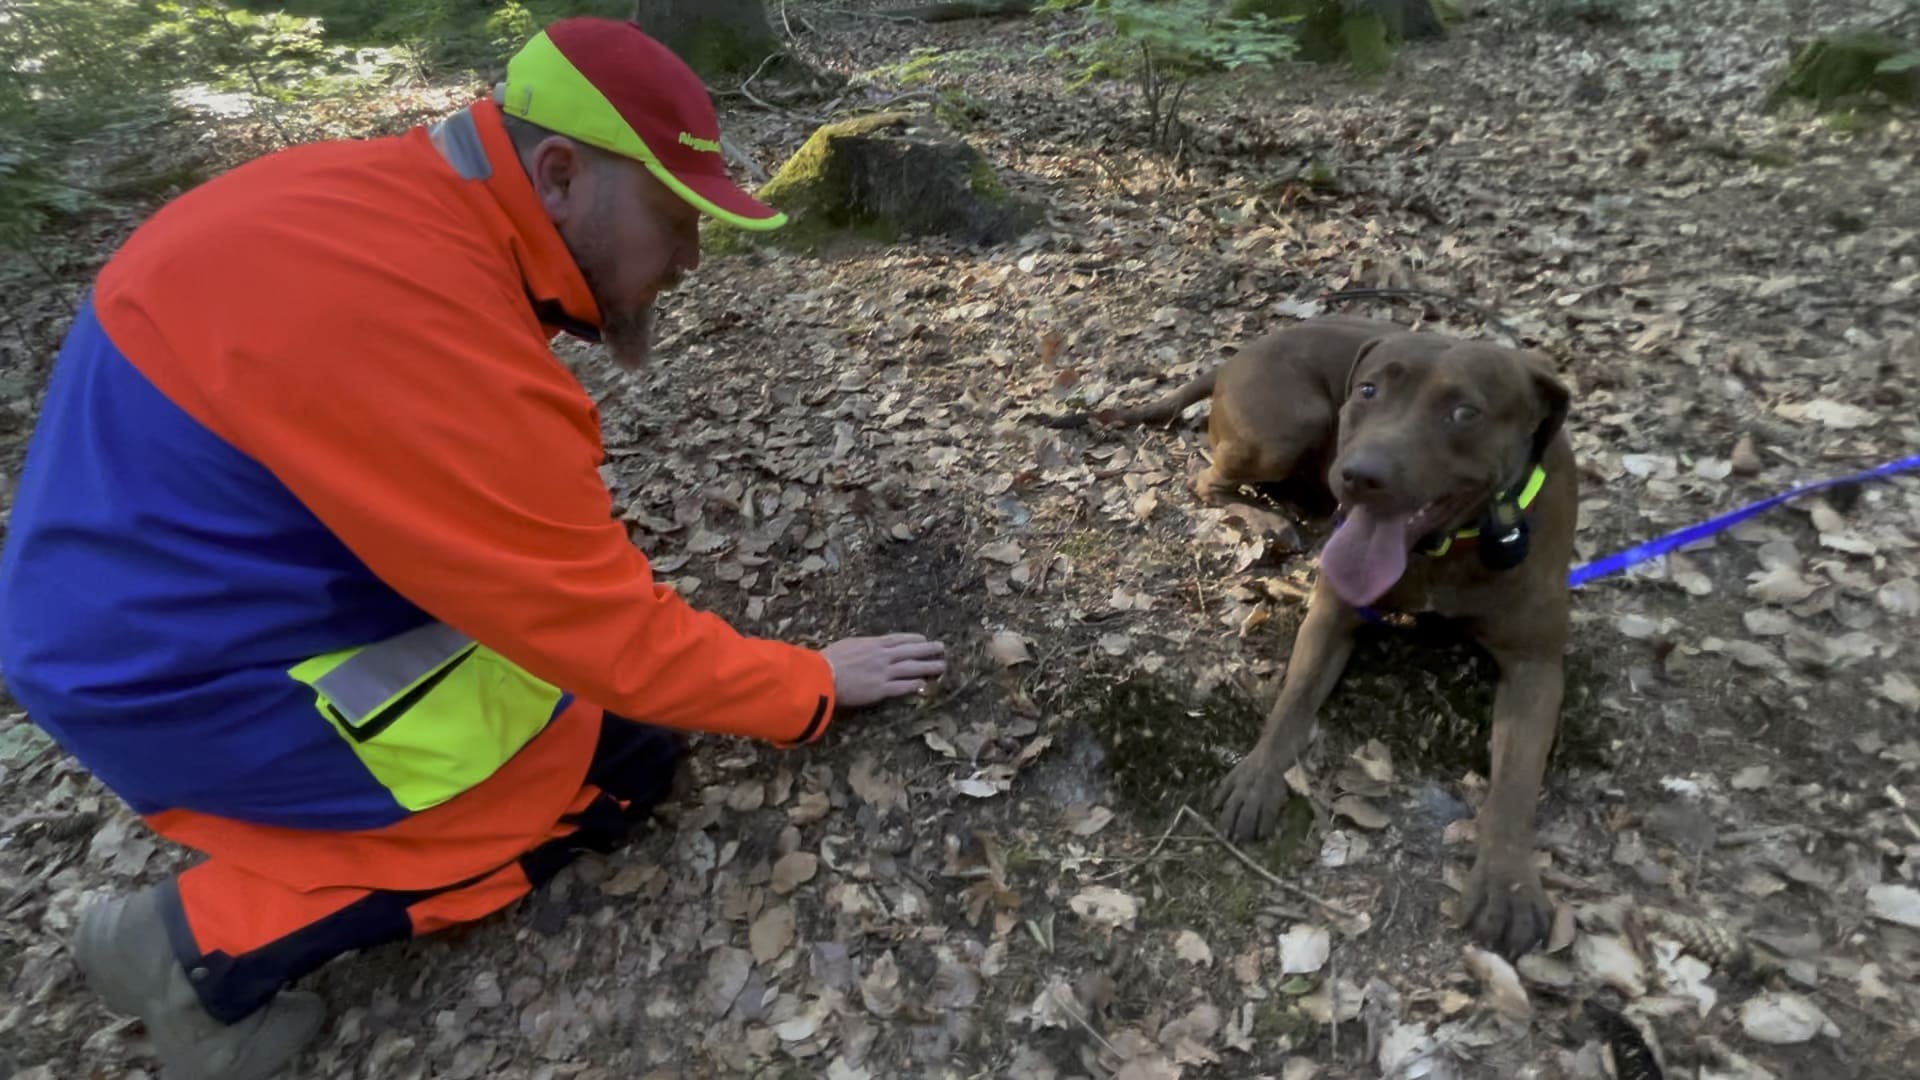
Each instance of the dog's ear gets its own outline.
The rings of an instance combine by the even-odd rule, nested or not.
[[[1532,443],[1533,460],[1537,464],[1543,460],[1554,437],[1564,425],[1570,406],[1570,390],[1559,377],[1550,361],[1536,353],[1522,353],[1524,369],[1539,407],[1541,417],[1534,431]]]
[[[1345,395],[1342,402],[1352,397],[1355,386],[1355,378],[1362,364],[1369,354],[1392,335],[1371,338],[1360,345],[1356,352],[1347,376],[1345,386]]]

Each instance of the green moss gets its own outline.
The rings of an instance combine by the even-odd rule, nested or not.
[[[910,114],[895,112],[854,118],[818,128],[757,193],[757,198],[788,213],[789,223],[780,229],[767,232],[753,232],[714,222],[707,227],[702,251],[718,254],[738,253],[757,240],[774,243],[789,250],[816,251],[842,235],[855,241],[885,244],[897,241],[899,230],[881,221],[846,221],[828,207],[830,147],[834,139],[867,134],[905,119]]]
[[[747,234],[717,226],[705,250],[725,253],[760,238],[790,249],[812,251],[845,241],[854,245],[895,243],[908,233],[948,233],[978,237],[971,229],[1003,239],[1008,226],[1023,228],[1039,215],[1012,197],[985,157],[964,144],[929,138],[915,131],[899,146],[862,145],[864,137],[917,121],[912,113],[893,112],[860,117],[820,127],[759,191],[759,198],[787,213],[789,225],[769,233]]]
[[[897,112],[860,117],[819,127],[758,193],[761,199],[790,212],[805,210],[819,198],[819,189],[825,183],[831,143],[836,139],[867,134],[906,119],[909,114]]]
[[[1388,29],[1384,19],[1374,13],[1357,13],[1344,16],[1341,25],[1341,34],[1347,55],[1354,67],[1363,72],[1376,74],[1390,70],[1392,62],[1392,50],[1388,37]]]
[[[1813,41],[1797,49],[1768,103],[1775,108],[1794,98],[1811,101],[1823,110],[1876,97],[1907,103],[1920,103],[1920,46],[1879,31],[1855,31]]]
[[[936,47],[916,48],[909,59],[897,64],[884,65],[865,73],[869,78],[888,79],[902,86],[914,86],[930,82],[943,71],[956,72],[979,68],[983,54],[976,50],[946,50]]]
[[[1336,171],[1330,166],[1323,162],[1316,160],[1310,164],[1305,180],[1309,187],[1318,191],[1337,193],[1341,190],[1341,185]]]
[[[969,180],[969,188],[976,196],[999,205],[1007,205],[1011,200],[1010,194],[987,160],[983,156],[975,162]]]

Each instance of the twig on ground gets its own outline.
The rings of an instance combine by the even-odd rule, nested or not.
[[[1179,814],[1191,817],[1222,846],[1237,859],[1274,887],[1310,902],[1345,919],[1358,920],[1361,915],[1280,878],[1264,867],[1233,844],[1208,821],[1184,803],[1180,808]]]
[[[1204,584],[1204,569],[1201,564],[1197,547],[1189,550],[1194,570],[1193,582],[1197,600],[1197,607],[1196,612],[1204,616],[1208,609],[1208,600]]]
[[[723,134],[719,141],[724,154],[747,171],[751,179],[756,183],[763,183],[768,179],[768,175],[758,161]]]
[[[1044,589],[1052,566],[1060,551],[1085,512],[1085,502],[1076,502],[1073,515],[1062,529],[1059,537],[1048,552],[1037,573],[1021,590],[1022,597],[1036,589]]]
[[[1339,1011],[1339,986],[1337,960],[1338,947],[1329,949],[1328,958],[1328,974],[1327,985],[1329,997],[1330,1035],[1330,1057],[1337,1061],[1339,1056],[1338,1035],[1340,1026]]]
[[[1122,1056],[1118,1050],[1095,1029],[1087,1019],[1081,1016],[1076,1008],[1061,999],[1057,992],[1051,994],[1055,1004],[1065,1012],[1083,1028],[1109,1052],[1117,1057]]]
[[[1147,853],[1107,873],[1090,880],[1097,883],[1131,872],[1155,859],[1166,844],[1181,818],[1181,814],[1176,811],[1157,841]]]

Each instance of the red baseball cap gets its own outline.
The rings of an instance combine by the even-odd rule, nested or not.
[[[727,174],[717,118],[703,82],[676,54],[628,21],[580,16],[555,22],[533,38],[509,61],[505,80],[495,91],[502,111],[554,132],[641,162],[662,183],[706,214],[744,229],[769,230],[786,224],[786,215],[741,190]]]

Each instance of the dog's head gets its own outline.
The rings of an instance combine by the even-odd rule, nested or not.
[[[1349,580],[1332,582],[1352,603],[1369,604],[1404,572],[1406,553],[1426,537],[1449,532],[1475,522],[1497,496],[1523,485],[1565,420],[1570,396],[1545,359],[1529,352],[1435,334],[1407,332],[1374,339],[1359,349],[1349,377],[1339,422],[1338,451],[1326,479],[1347,515],[1342,533],[1328,548],[1341,565],[1323,567]]]

